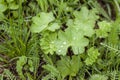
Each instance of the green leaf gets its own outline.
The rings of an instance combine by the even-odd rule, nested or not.
[[[72,56],[72,60],[70,62],[71,68],[72,70],[70,71],[72,71],[70,75],[72,76],[76,76],[77,72],[78,73],[80,66],[81,65],[83,64],[80,64],[80,57],[78,56]]]
[[[15,10],[19,8],[19,5],[14,2],[10,2],[12,3],[9,3],[9,9]]]
[[[74,12],[75,19],[69,19],[67,22],[67,24],[68,28],[64,30],[66,31],[59,30],[58,33],[54,33],[54,36],[52,33],[48,33],[48,35],[44,37],[42,37],[41,41],[40,43],[41,47],[46,54],[50,53],[51,54],[55,53],[56,51],[56,54],[61,55],[66,55],[67,52],[69,47],[71,47],[74,53],[75,54],[79,54],[84,52],[84,48],[88,45],[89,41],[85,36],[90,37],[94,34],[94,28],[93,30],[95,23],[95,22],[98,18],[98,16],[96,15],[94,10],[90,10],[90,11],[85,7],[84,7],[80,10],[82,11],[78,11]],[[51,29],[51,31],[59,28],[59,25],[58,27],[54,28],[56,27],[49,27],[48,29],[52,28]],[[46,34],[44,32],[43,36]]]
[[[109,45],[114,48],[119,48],[119,45],[118,45],[120,42],[120,37],[119,39],[120,31],[120,17],[116,17],[118,18],[113,22],[111,26],[114,26],[112,27],[111,27],[111,31],[109,32],[108,39],[108,45]]]
[[[41,79],[44,80],[48,80],[53,79],[54,80],[54,76],[51,74],[49,74],[45,76]]]
[[[108,77],[104,75],[98,74],[94,74],[94,76],[93,74],[89,80],[108,80]]]
[[[97,59],[100,54],[98,51],[98,49],[95,49],[92,47],[87,51],[88,55],[87,59],[85,61],[86,65],[91,65],[95,62],[96,62]]]
[[[59,31],[58,36],[58,38],[56,39],[54,44],[56,48],[56,54],[61,55],[66,55],[68,47],[70,46],[70,42],[68,41],[70,38],[71,37],[70,34],[67,34],[62,31]]]
[[[27,77],[28,80],[34,80],[32,75],[30,73],[26,73]]]
[[[45,54],[43,56],[43,60],[48,64],[53,65],[53,62],[51,57]]]
[[[0,3],[0,13],[5,11],[6,9],[7,11],[7,5],[4,3]]]
[[[59,25],[58,23],[51,23],[53,24],[49,25],[48,29],[49,31],[53,31],[53,32],[61,27]]]
[[[40,40],[40,44],[41,48],[44,52],[46,54],[51,53],[49,54],[54,54],[54,53],[56,50],[56,48],[54,44],[57,38],[57,34],[56,33],[48,32],[49,33],[45,32],[42,34],[44,34]]]
[[[75,30],[71,28],[67,28],[65,32],[61,31],[60,30],[58,34],[54,33],[50,33],[46,34],[47,35],[43,37],[40,41],[40,44],[42,49],[46,54],[51,53],[49,54],[54,54],[55,51],[57,53],[55,54],[62,55],[66,55],[68,48],[71,46],[74,52],[74,54],[78,54],[84,52],[84,47],[88,45],[89,42],[88,39],[83,37],[84,36],[78,33],[79,32],[73,31]],[[45,35],[45,33],[43,34]]]
[[[70,74],[70,68],[71,70],[69,62],[70,62],[70,61],[69,57],[65,57],[61,59],[62,60],[57,61],[57,68],[59,71],[63,79],[65,79],[63,78]]]
[[[102,21],[98,23],[99,29],[96,29],[96,33],[97,37],[104,38],[106,38],[108,36],[108,32],[112,31],[111,30],[111,23],[106,21]]]
[[[4,0],[0,0],[0,3],[4,3]]]
[[[68,48],[68,47],[72,47],[72,49],[74,53],[75,54],[79,54],[84,52],[84,47],[88,45],[89,42],[87,38],[84,38],[82,34],[78,31],[77,31],[73,28],[70,27],[66,29],[65,32],[62,31],[58,33],[58,38],[55,44],[57,48],[56,53],[62,55],[66,55]]]
[[[12,11],[12,13],[14,17],[14,18],[18,18],[19,14],[18,16],[19,13],[16,11]]]
[[[9,70],[8,69],[4,69],[4,73],[3,71],[4,76],[6,76],[8,80],[16,80],[16,76]],[[4,78],[2,79],[4,80]],[[0,80],[2,80],[1,78]]]
[[[54,77],[57,77],[59,75],[59,71],[57,70],[55,66],[47,64],[42,66],[45,70],[46,70],[50,72]]]
[[[28,61],[29,69],[31,72],[34,72],[34,67],[33,62],[30,58]]]
[[[0,13],[0,21],[1,21],[5,19],[5,15],[1,12]]]
[[[73,24],[69,24],[67,25],[75,28],[75,29],[79,31],[84,35],[90,37],[94,34],[94,28],[96,20],[99,18],[96,14],[97,12],[95,9],[89,10],[85,7],[83,7],[82,6],[81,11],[76,11],[73,13],[75,17],[74,22],[73,20]],[[68,23],[70,23],[69,21]]]
[[[61,34],[61,37],[59,39],[57,38],[58,35],[57,35],[57,33],[52,33],[52,32],[47,33],[45,32],[45,33],[43,33],[44,35],[43,35],[42,39],[40,40],[40,44],[43,51],[44,51],[45,54],[51,53],[50,54],[54,54],[56,52],[57,54],[59,54],[59,55],[65,55],[67,51],[67,49],[69,45],[66,43],[67,42],[66,36],[65,37],[62,31],[60,33]],[[59,36],[60,36],[60,35]],[[62,36],[63,36],[63,37]],[[65,41],[66,41],[66,42]]]
[[[84,37],[82,33],[71,28],[71,30],[69,27],[69,31],[71,31],[71,34],[68,35],[71,35],[71,39],[68,40],[70,40],[69,43],[70,41],[70,46],[71,46],[74,53],[75,54],[79,54],[84,52],[85,45],[86,46],[87,46],[89,42],[89,40],[88,39]],[[68,29],[67,28],[67,30],[68,30]]]
[[[9,3],[10,3],[14,1],[15,0],[6,0],[8,4]]]
[[[22,56],[18,58],[20,59],[17,61],[17,63],[16,68],[17,72],[21,79],[25,80],[25,79],[24,75],[22,71],[23,67],[27,62],[27,57],[26,56]]]
[[[4,61],[4,59],[0,57],[0,61]]]
[[[42,12],[40,13],[36,16],[32,18],[33,23],[32,23],[31,27],[31,31],[34,33],[38,33],[43,31],[43,30],[49,26],[47,25],[55,19],[52,12],[48,13]]]
[[[63,80],[66,76],[70,75],[68,76],[76,76],[77,72],[78,73],[80,66],[79,68],[80,64],[80,60],[79,56],[72,56],[72,59],[69,58],[71,57],[62,57],[61,60],[60,59],[57,63],[57,68],[59,71],[62,77]],[[75,65],[74,66],[74,64],[75,64]]]

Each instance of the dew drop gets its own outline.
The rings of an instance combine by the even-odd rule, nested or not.
[[[53,44],[55,42],[52,41],[51,43]]]
[[[63,46],[64,45],[59,46],[62,48]]]
[[[61,52],[61,50],[58,50],[58,52]]]
[[[63,42],[64,46],[66,43],[67,42]]]
[[[73,41],[74,40],[77,38],[73,37]]]

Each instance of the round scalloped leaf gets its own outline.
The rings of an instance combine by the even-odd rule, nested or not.
[[[84,7],[80,10],[82,11],[78,11],[74,13],[75,19],[69,19],[67,23],[68,28],[63,31],[60,30],[58,33],[59,34],[55,33],[54,34],[58,35],[55,38],[55,35],[53,40],[52,36],[53,38],[53,35],[48,33],[49,34],[45,37],[43,38],[46,38],[44,42],[44,40],[41,41],[43,42],[41,46],[45,52],[46,53],[54,54],[52,53],[56,52],[56,54],[61,55],[66,55],[69,47],[71,47],[74,53],[75,54],[79,54],[84,52],[85,51],[84,48],[89,44],[89,40],[85,37],[88,36],[86,37],[91,37],[94,33],[94,28],[95,22],[98,18],[98,17],[95,12],[94,10],[89,10],[85,7]],[[52,27],[54,31],[54,29],[56,28]],[[47,29],[49,29],[48,27]]]
[[[12,3],[9,3],[9,9],[15,10],[19,8],[19,5],[14,2],[10,2]]]
[[[103,21],[98,23],[99,29],[96,30],[96,33],[97,37],[104,38],[106,38],[108,36],[108,32],[112,31],[111,30],[111,23],[106,21]]]
[[[100,54],[98,51],[98,49],[96,49],[93,47],[92,47],[87,51],[88,55],[87,59],[85,61],[86,65],[92,65],[97,59]]]
[[[32,18],[33,23],[32,23],[31,27],[31,31],[34,33],[38,33],[43,31],[43,30],[49,26],[47,25],[55,19],[52,12],[48,13],[42,12],[40,13],[36,16]]]
[[[74,53],[75,54],[79,54],[84,52],[84,47],[88,45],[89,41],[88,39],[84,37],[83,33],[79,32],[81,31],[76,31],[74,28],[70,27],[66,29],[65,33],[68,37],[68,41],[70,45],[68,46],[71,46]]]
[[[94,33],[94,29],[95,23],[96,21],[99,17],[96,15],[97,11],[96,9],[88,10],[87,7],[83,7],[82,6],[81,11],[76,11],[73,13],[75,17],[74,21],[73,19],[73,23],[72,25],[69,21],[68,24],[70,26],[76,28],[76,30],[81,31],[79,32],[83,33],[84,37],[85,36],[91,37]]]
[[[40,40],[40,44],[41,48],[45,54],[51,53],[49,54],[54,54],[54,53],[56,50],[56,46],[55,45],[57,37],[57,34],[55,33],[50,32],[48,33],[42,33],[44,34],[42,38]]]
[[[0,3],[0,12],[3,12],[7,9],[7,5],[3,3]]]

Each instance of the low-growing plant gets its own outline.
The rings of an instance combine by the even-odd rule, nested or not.
[[[119,68],[120,64],[120,55],[119,57],[120,49],[120,14],[119,16],[120,9],[119,5],[120,1],[114,0],[68,0],[22,0],[14,1],[16,0],[1,0],[0,3],[0,71],[1,69],[0,76],[0,80],[119,80],[120,78]]]

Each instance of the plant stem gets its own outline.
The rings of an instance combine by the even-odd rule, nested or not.
[[[119,16],[120,14],[120,8],[118,3],[117,0],[113,0],[116,6],[118,13]]]
[[[72,80],[72,78],[73,77],[69,76],[69,80]]]

